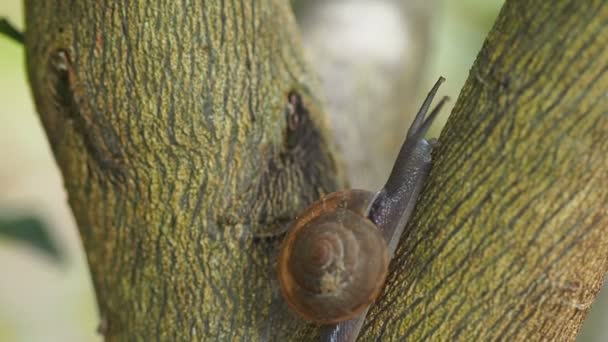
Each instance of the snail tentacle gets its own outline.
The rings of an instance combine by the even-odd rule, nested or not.
[[[444,96],[427,116],[428,111],[440,85],[445,79],[441,76],[425,99],[407,134],[387,182],[381,190],[375,193],[363,190],[349,190],[332,193],[314,203],[299,216],[290,229],[282,245],[278,261],[279,280],[284,297],[291,308],[305,319],[326,325],[321,334],[321,341],[354,341],[358,336],[370,306],[382,290],[388,271],[388,264],[393,255],[431,168],[431,152],[436,143],[423,137],[448,99]]]
[[[421,190],[431,168],[431,152],[436,143],[423,138],[447,100],[444,96],[427,117],[427,113],[440,85],[446,80],[441,76],[426,97],[409,130],[385,186],[378,192],[370,204],[367,216],[379,229],[387,242],[390,258],[392,258],[405,227],[410,218]],[[321,342],[346,342],[356,340],[367,314],[368,308],[356,318],[331,326],[324,327],[321,336]]]

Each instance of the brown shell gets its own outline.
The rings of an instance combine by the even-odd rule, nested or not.
[[[291,308],[305,319],[325,324],[330,324],[354,318],[376,299],[382,288],[386,278],[389,260],[387,244],[375,225],[365,217],[365,212],[375,194],[361,190],[349,190],[331,194],[313,204],[295,221],[283,243],[279,257],[278,267],[279,279],[283,294]]]

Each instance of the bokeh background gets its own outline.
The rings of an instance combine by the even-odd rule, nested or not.
[[[74,221],[69,210],[60,175],[35,112],[27,83],[23,47],[4,37],[0,37],[0,222],[25,217],[39,220],[48,236],[36,231],[36,221],[30,221],[39,244],[48,248],[37,248],[30,243],[0,236],[0,341],[101,341],[96,331],[99,319],[92,287],[84,255]],[[475,57],[503,2],[498,0],[445,0],[437,3],[431,17],[432,25],[429,60],[425,64],[425,75],[419,91],[424,92],[441,73],[449,80],[441,90],[456,99]],[[608,341],[608,289],[594,305],[577,341]],[[20,28],[23,28],[22,2],[18,0],[1,0],[0,5],[0,17],[7,17]],[[434,127],[436,135],[440,127]]]

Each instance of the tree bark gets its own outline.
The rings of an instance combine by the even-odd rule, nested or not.
[[[572,1],[514,0],[507,1],[476,60],[452,113],[440,137],[440,147],[435,151],[433,169],[418,204],[414,219],[407,228],[391,267],[391,274],[382,297],[372,308],[361,336],[363,340],[450,340],[476,341],[499,340],[574,340],[584,318],[603,283],[608,266],[608,107],[608,3],[604,1]]]
[[[275,252],[286,224],[314,198],[343,186],[318,94],[319,87],[303,59],[294,22],[286,1],[144,2],[54,1],[27,1],[26,14],[26,40],[28,72],[36,104],[64,179],[70,202],[83,239],[103,320],[102,330],[107,340],[154,339],[278,340],[315,338],[319,329],[294,317],[279,296],[274,267]],[[361,339],[434,340],[541,339],[573,339],[601,284],[608,265],[608,220],[605,204],[608,200],[608,123],[606,90],[608,86],[608,5],[602,0],[576,1],[508,0],[476,61],[439,142],[431,175],[395,258],[384,294],[371,310]]]
[[[296,27],[287,2],[278,0],[260,1],[159,2],[27,1],[26,23],[27,65],[36,105],[64,179],[70,203],[82,236],[103,321],[102,330],[108,340],[145,339],[176,340],[217,338],[221,340],[264,339],[305,324],[288,312],[279,294],[274,258],[284,226],[308,204],[322,195],[343,187],[316,92],[318,86],[304,62]],[[293,102],[300,96],[305,107]]]

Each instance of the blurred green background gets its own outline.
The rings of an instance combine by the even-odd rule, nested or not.
[[[98,319],[95,301],[86,263],[74,221],[69,211],[59,172],[54,162],[43,131],[35,113],[27,84],[22,47],[5,37],[0,38],[0,223],[24,217],[29,218],[22,223],[35,231],[39,220],[48,230],[48,239],[38,234],[37,240],[42,249],[17,239],[9,239],[0,234],[0,341],[100,341],[96,331]],[[433,51],[427,72],[427,83],[432,83],[440,73],[449,80],[443,90],[455,100],[487,32],[490,28],[502,3],[498,0],[445,0],[439,4],[434,19]],[[578,341],[608,341],[608,320],[604,317],[608,310],[608,291],[595,303]],[[0,16],[7,17],[19,27],[23,29],[22,2],[17,0],[3,0],[0,4]],[[48,248],[57,245],[59,254]]]
[[[68,206],[59,172],[54,162],[43,131],[35,112],[27,83],[22,47],[2,36],[0,40],[0,224],[19,223],[20,230],[28,229],[28,233],[17,239],[8,239],[5,234],[0,234],[0,341],[101,341],[95,332],[98,319],[92,287],[78,234]],[[0,4],[0,16],[8,16],[19,28],[23,28],[22,2],[17,0],[2,0]],[[45,241],[36,231],[39,220],[48,230],[49,239]],[[58,254],[48,253],[49,244],[56,245],[63,258],[57,259]],[[39,247],[22,242],[27,237],[35,237]]]

